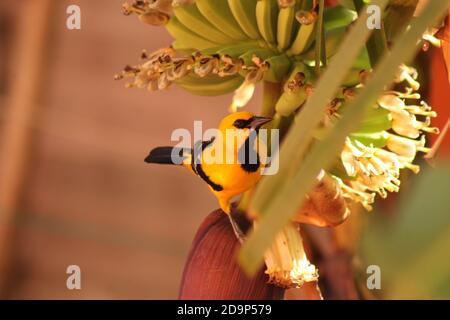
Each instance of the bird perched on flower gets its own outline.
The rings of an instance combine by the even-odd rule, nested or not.
[[[270,126],[287,132],[280,156],[280,173],[274,179],[263,181],[249,200],[240,205],[257,226],[263,216],[274,223],[278,213],[285,211],[293,217],[292,222],[313,224],[317,226],[334,226],[343,222],[349,214],[351,204],[356,201],[370,211],[377,195],[384,198],[391,192],[399,191],[401,169],[409,169],[417,174],[419,166],[414,163],[418,153],[431,150],[426,146],[426,133],[438,133],[438,129],[431,126],[431,119],[437,115],[420,96],[417,70],[402,64],[392,82],[396,84],[376,98],[376,102],[364,105],[365,111],[358,126],[346,135],[342,150],[335,149],[334,160],[318,174],[315,188],[305,195],[304,203],[294,218],[294,213],[305,190],[299,188],[302,175],[313,177],[310,165],[315,160],[313,156],[303,157],[307,150],[321,150],[320,145],[341,122],[356,96],[371,86],[370,76],[375,65],[370,50],[362,50],[348,69],[338,88],[333,89],[337,94],[321,107],[307,101],[322,93],[320,82],[325,67],[339,64],[344,57],[342,44],[349,33],[366,28],[365,9],[353,10],[353,4],[324,7],[325,1],[302,0],[135,0],[124,7],[126,14],[136,13],[141,21],[151,25],[163,25],[174,39],[171,45],[149,54],[143,53],[141,63],[126,66],[115,78],[128,80],[127,87],[146,88],[150,90],[165,90],[174,84],[196,95],[216,96],[235,92],[229,109],[235,111],[245,106],[253,96],[258,83],[264,84],[263,105],[264,113],[273,115],[274,121]],[[203,161],[198,167],[196,160],[203,160],[210,150],[219,145],[217,139],[199,143],[192,149],[166,147],[154,149],[147,158],[148,162],[173,163],[170,153],[181,158],[179,162],[207,182],[225,212],[229,213],[230,198],[252,187],[260,177],[261,164],[250,166],[255,172],[247,170],[239,163],[227,165],[210,165]],[[304,282],[317,281],[317,270],[307,259],[297,225],[291,222],[273,241],[264,256],[270,281],[284,287],[300,287]],[[256,257],[253,253],[241,261],[244,266],[256,265]],[[253,115],[240,119],[234,119],[220,128],[235,128],[234,121],[252,119]],[[430,44],[440,44],[430,33],[423,37]],[[269,225],[265,224],[256,233],[268,235]],[[303,124],[307,128],[313,113],[318,115],[309,129],[301,130]],[[231,150],[234,155],[247,144],[243,142]],[[250,136],[251,128],[236,128]],[[329,157],[317,154],[318,160]],[[298,179],[290,179],[291,174],[297,175]],[[296,205],[282,206],[294,201]]]
[[[201,178],[208,186],[217,199],[221,208],[225,213],[230,214],[230,200],[235,196],[247,191],[256,184],[261,175],[261,171],[264,167],[260,159],[258,151],[262,148],[257,139],[260,127],[272,120],[269,118],[256,116],[249,112],[235,112],[223,118],[218,128],[218,135],[207,141],[197,141],[193,148],[173,147],[158,147],[151,150],[145,161],[149,163],[181,165]]]

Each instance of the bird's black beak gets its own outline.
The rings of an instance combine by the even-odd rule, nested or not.
[[[272,118],[263,117],[259,117],[255,116],[250,123],[249,127],[253,129],[258,129],[265,124],[273,120],[272,119]]]

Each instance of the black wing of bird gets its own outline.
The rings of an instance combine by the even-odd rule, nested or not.
[[[218,191],[222,191],[224,187],[219,184],[212,181],[209,176],[205,173],[202,167],[201,160],[201,156],[203,151],[212,145],[215,139],[215,136],[209,140],[205,141],[200,141],[196,142],[194,146],[193,151],[191,166],[193,171],[210,186],[213,190]]]

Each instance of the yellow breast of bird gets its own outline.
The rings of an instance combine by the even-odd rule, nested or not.
[[[184,166],[199,176],[208,183],[210,190],[218,196],[225,198],[229,198],[242,193],[250,189],[257,183],[260,178],[262,169],[258,159],[251,159],[257,162],[249,167],[244,165],[238,155],[241,147],[235,147],[227,148],[227,144],[221,144],[216,141],[207,145],[202,151],[200,164],[192,165],[192,156],[184,161]],[[219,150],[221,150],[221,154],[216,154]]]
[[[260,177],[260,171],[259,169],[254,172],[249,172],[245,171],[239,163],[227,164],[219,164],[211,163],[213,164],[203,163],[202,166],[203,170],[210,180],[219,185],[224,189],[218,193],[224,194],[228,194],[229,196],[233,196],[244,192],[254,186]]]

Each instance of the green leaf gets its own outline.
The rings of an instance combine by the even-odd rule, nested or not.
[[[399,0],[395,1],[391,1],[389,8],[386,10],[385,21],[385,30],[386,36],[388,41],[393,41],[400,34],[404,32],[407,27],[409,22],[412,18],[418,4],[418,0]]]
[[[382,148],[386,146],[387,142],[388,136],[387,132],[383,131],[382,132],[362,133],[353,133],[349,136],[352,141],[358,141],[366,146],[371,146],[379,148]]]
[[[383,22],[380,29],[376,29],[372,34],[367,43],[367,48],[369,55],[371,63],[373,69],[377,64],[387,48],[387,41],[385,32],[384,28],[384,24]],[[365,4],[365,0],[353,0],[356,10],[359,12],[364,9]]]
[[[242,247],[239,256],[240,263],[249,274],[254,274],[262,262],[264,254],[278,233],[290,220],[302,204],[306,194],[313,186],[317,175],[322,168],[326,168],[333,163],[335,158],[340,152],[345,139],[361,122],[368,107],[373,103],[382,92],[385,86],[391,82],[401,63],[409,61],[415,54],[423,32],[444,13],[449,4],[444,2],[430,0],[420,16],[406,33],[400,36],[392,51],[386,54],[365,87],[353,101],[347,107],[341,119],[322,142],[314,144],[299,168],[294,168],[294,177],[289,180],[285,173],[280,177],[285,179],[277,193],[271,197],[277,189],[272,189],[273,181],[266,180],[264,192],[258,192],[258,186],[256,196],[267,195],[271,201],[267,203],[259,199],[259,206],[262,202],[264,207],[252,205],[251,210],[262,214],[257,230],[252,233]],[[336,93],[338,87],[352,63],[357,56],[369,34],[365,25],[364,12],[345,40],[341,50],[336,54],[343,59],[336,59],[337,63],[331,65],[320,80],[317,89],[307,103],[287,137],[280,154],[280,172],[285,165],[288,172],[293,169],[287,166],[284,156],[293,154],[287,161],[295,161],[300,149],[300,160],[311,140],[311,132],[319,122],[330,98]],[[376,1],[372,2],[384,9],[386,1]],[[260,188],[265,184],[261,183]]]
[[[325,8],[324,13],[324,28],[326,32],[333,29],[345,27],[352,23],[357,17],[357,13],[353,10],[349,10],[349,9],[339,5],[331,7]]]
[[[354,7],[353,0],[338,0],[338,3],[343,6],[350,9],[354,9]]]

